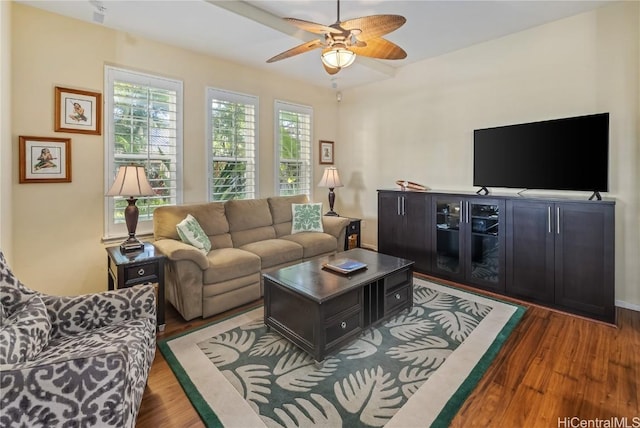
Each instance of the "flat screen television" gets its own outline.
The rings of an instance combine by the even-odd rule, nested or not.
[[[589,115],[474,130],[474,158],[473,185],[478,186],[488,193],[487,187],[559,190],[591,191],[600,198],[599,192],[608,191],[609,113]]]

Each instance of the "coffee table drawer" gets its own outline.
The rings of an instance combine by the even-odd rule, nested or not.
[[[389,293],[395,288],[400,286],[404,286],[413,281],[413,272],[407,269],[390,275],[385,278],[385,292]]]
[[[330,347],[333,342],[341,339],[357,329],[358,331],[361,329],[360,322],[360,316],[361,312],[359,311],[350,314],[343,318],[339,318],[332,324],[326,327],[325,333],[327,346]]]
[[[359,306],[360,304],[360,290],[356,289],[324,303],[324,314],[326,320],[340,313]]]
[[[404,287],[398,288],[393,291],[385,296],[385,314],[390,313],[388,312],[393,311],[399,307],[405,306],[409,306],[410,302],[412,298],[412,288],[408,286]]]

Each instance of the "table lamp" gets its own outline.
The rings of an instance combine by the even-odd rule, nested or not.
[[[144,244],[136,238],[135,233],[138,221],[139,211],[136,205],[137,197],[144,196],[153,196],[155,193],[146,176],[144,166],[127,165],[125,166],[120,166],[117,175],[113,184],[106,195],[109,196],[120,196],[127,197],[128,206],[124,209],[124,214],[129,237],[119,246],[122,253],[143,250]]]
[[[329,188],[329,193],[328,197],[330,210],[324,215],[328,216],[339,216],[333,209],[335,198],[334,188],[339,187],[344,187],[340,180],[337,168],[333,167],[326,167],[322,178],[318,184],[318,187],[322,187]]]

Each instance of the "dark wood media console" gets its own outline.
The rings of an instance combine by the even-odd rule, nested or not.
[[[346,275],[323,268],[323,264],[336,256],[303,262],[264,275],[264,323],[313,356],[318,363],[348,342],[353,340],[366,328],[381,322],[404,310],[413,307],[413,262],[403,259],[362,249],[354,249],[338,254],[340,258],[346,257],[366,263],[368,268]]]
[[[415,270],[424,273],[611,323],[615,322],[614,287],[614,232],[615,202],[610,200],[594,200],[562,198],[546,198],[512,195],[506,196],[457,193],[378,190],[378,252],[415,260]]]

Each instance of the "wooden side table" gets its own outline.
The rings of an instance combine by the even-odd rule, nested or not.
[[[108,289],[111,290],[125,288],[140,284],[157,284],[157,325],[159,331],[164,331],[165,325],[165,301],[164,278],[164,264],[167,257],[156,250],[152,243],[144,242],[144,250],[130,253],[121,253],[119,246],[110,247],[106,248],[108,255]]]
[[[355,218],[349,218],[350,222],[346,230],[345,245],[344,250],[348,250],[361,247],[361,219]]]

